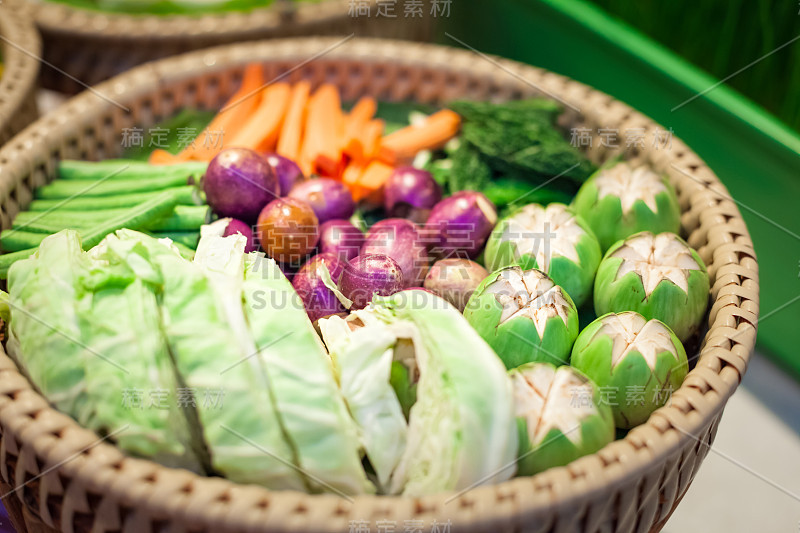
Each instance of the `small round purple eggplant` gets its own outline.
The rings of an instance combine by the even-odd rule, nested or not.
[[[342,293],[353,302],[351,309],[363,309],[372,299],[373,295],[388,296],[403,289],[403,273],[397,262],[387,255],[381,254],[365,254],[356,257],[347,263],[343,271],[339,285]]]
[[[397,218],[390,218],[375,223],[368,232],[360,254],[385,254],[397,262],[403,273],[404,287],[421,286],[429,266],[429,261],[427,249],[420,237],[419,229],[414,223],[408,220]]]
[[[495,207],[487,197],[481,193],[473,191],[460,191],[438,203],[432,210],[426,223],[426,237],[432,245],[432,252],[441,257],[465,257],[474,258],[479,255],[498,218]]]
[[[358,255],[365,239],[363,232],[349,221],[344,219],[336,219],[325,222],[320,226],[319,249],[321,253],[334,253],[344,260],[348,261]]]
[[[210,163],[203,179],[203,188],[209,205],[220,217],[232,217],[248,223],[255,222],[263,207],[278,196],[279,187],[278,180],[271,166],[263,156],[252,150],[245,148],[229,148],[221,151]]]
[[[329,178],[319,178],[302,182],[294,186],[289,193],[289,197],[300,199],[310,204],[320,222],[336,219],[349,219],[355,211],[355,203],[349,190],[343,183]]]
[[[309,318],[313,322],[325,316],[347,311],[332,290],[323,281],[321,270],[323,266],[327,268],[330,274],[332,282],[337,284],[345,267],[345,262],[333,253],[323,253],[313,257],[303,265],[294,277],[292,283],[296,291],[302,300]]]
[[[247,238],[247,243],[245,247],[245,253],[249,253],[257,250],[258,246],[255,242],[254,234],[251,226],[237,219],[229,218],[227,225],[223,233],[223,237],[226,237],[230,235],[240,234]]]
[[[433,264],[424,281],[424,287],[438,295],[449,302],[458,309],[463,312],[470,297],[484,278],[488,276],[488,271],[476,262],[467,259],[450,258],[437,261]]]
[[[265,206],[258,218],[257,229],[259,242],[264,251],[275,260],[286,263],[301,264],[315,248],[319,237],[319,225],[312,208],[306,203],[300,200],[286,197],[274,200]]]
[[[409,166],[401,166],[394,171],[387,181],[384,187],[384,206],[387,213],[390,217],[404,218],[419,224],[426,222],[432,208],[441,200],[442,194],[441,188],[433,178],[430,172]]]
[[[266,153],[265,157],[275,173],[279,183],[279,192],[280,196],[286,196],[296,184],[303,182],[306,178],[297,164],[290,159],[275,153]]]

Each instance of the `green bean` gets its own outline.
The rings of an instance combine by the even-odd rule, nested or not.
[[[159,196],[127,210],[122,214],[112,218],[97,228],[81,232],[82,248],[89,249],[100,243],[105,236],[118,230],[127,227],[135,228],[154,220],[165,217],[174,210],[176,203],[174,195],[168,192],[162,192]],[[9,268],[15,261],[26,258],[36,251],[36,248],[47,235],[43,233],[37,233],[14,230],[4,230],[0,236],[0,243],[5,251],[12,252],[0,256],[0,278],[6,278]],[[189,235],[187,232],[174,235]],[[7,242],[13,247],[6,247]],[[193,234],[198,238],[198,234]]]
[[[159,196],[139,205],[118,213],[100,224],[95,224],[91,227],[84,226],[78,229],[82,237],[83,245],[87,248],[94,246],[108,234],[125,227],[133,229],[141,229],[165,219],[175,210],[175,199],[170,193],[164,192]],[[27,231],[27,227],[23,229],[17,228],[3,231],[0,235],[0,244],[5,252],[14,252],[38,246],[49,233],[41,231],[37,232]],[[53,226],[56,232],[66,228]]]
[[[147,225],[145,228],[154,231],[162,232],[185,231],[192,231],[197,232],[203,224],[210,222],[211,214],[209,208],[202,206],[176,206],[173,213],[162,219]]]
[[[35,190],[35,199],[65,199],[77,196],[88,197],[108,196],[122,194],[158,191],[171,187],[191,184],[185,175],[150,178],[123,180],[111,180],[96,182],[86,182],[82,180],[57,180]]]
[[[12,231],[17,232],[32,233],[53,234],[65,229],[86,230],[91,228],[92,224],[79,221],[70,223],[65,221],[51,221],[35,220],[23,223],[15,220],[13,224]]]
[[[108,180],[143,179],[167,176],[178,176],[200,178],[205,172],[209,163],[203,162],[186,162],[173,165],[153,165],[142,161],[119,159],[96,162],[73,160],[64,160],[59,163],[58,170],[58,178],[66,180]]]
[[[115,195],[115,196],[65,199],[51,200],[34,200],[28,207],[28,211],[34,211],[38,212],[55,210],[62,211],[84,211],[88,210],[97,211],[131,207],[151,199],[163,191],[148,192]],[[203,203],[200,191],[195,186],[183,185],[185,186],[162,189],[166,191],[171,191],[176,197],[178,205],[197,205]]]
[[[128,209],[111,209],[98,211],[63,211],[57,210],[50,212],[22,212],[17,215],[13,222],[13,228],[27,231],[53,233],[68,228],[76,229],[89,228],[110,218],[125,213]],[[162,219],[153,221],[142,228],[157,231],[186,231],[197,230],[211,218],[208,206],[189,206],[177,205],[172,213]]]
[[[35,247],[1,255],[0,256],[0,279],[6,279],[8,275],[8,270],[13,263],[19,260],[27,259],[31,255],[37,252],[38,248]]]
[[[42,240],[48,236],[48,233],[33,232],[21,230],[12,229],[10,230],[5,230],[0,233],[0,244],[4,252],[15,252],[32,248],[38,247]]]
[[[107,235],[119,229],[129,227],[133,229],[142,228],[153,221],[168,216],[174,209],[176,205],[176,200],[173,194],[165,191],[152,199],[137,206],[133,207],[92,230],[82,233],[82,241],[85,249],[95,246]]]

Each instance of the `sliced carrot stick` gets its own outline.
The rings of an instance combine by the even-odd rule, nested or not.
[[[369,96],[364,96],[354,105],[347,117],[348,122],[364,123],[373,118],[375,113],[377,110],[377,103],[375,99]]]
[[[375,160],[368,164],[364,171],[359,178],[357,184],[357,192],[359,196],[356,200],[366,199],[371,202],[378,204],[382,202],[383,194],[383,186],[394,171],[393,167],[381,161]]]
[[[204,131],[200,133],[194,143],[183,150],[179,156],[194,160],[209,161],[225,146],[231,146],[227,141],[247,120],[258,106],[263,92],[257,92],[265,84],[262,65],[253,63],[245,67],[241,85],[212,120]],[[211,139],[219,139],[223,142],[207,142]]]
[[[310,91],[310,82],[303,80],[293,86],[289,104],[279,136],[276,153],[295,161],[299,158],[301,144],[303,133],[303,128]]]
[[[351,161],[344,170],[342,176],[342,181],[349,189],[353,198],[357,201],[363,197],[366,192],[359,184],[359,180],[365,169],[365,164],[357,161]]]
[[[264,93],[258,105],[243,125],[238,128],[232,136],[227,139],[226,146],[246,147],[259,152],[274,151],[282,124],[288,107],[291,90],[288,83],[274,83],[264,89]]]
[[[325,175],[341,175],[342,151],[341,143],[344,131],[344,122],[338,89],[331,84],[324,84],[310,97],[305,124],[305,135],[301,152],[299,164],[304,171],[319,172]]]
[[[362,147],[365,159],[370,159],[378,157],[381,145],[381,141],[386,123],[380,119],[374,119],[366,124],[362,137]]]
[[[377,109],[377,104],[374,98],[364,96],[354,106],[345,119],[345,132],[343,146],[343,150],[350,157],[356,159],[364,159],[363,148],[361,140],[365,127],[373,117]]]
[[[407,126],[384,137],[381,142],[380,159],[392,165],[402,161],[409,161],[421,150],[441,148],[444,144],[458,133],[460,126],[460,116],[451,110],[443,109],[431,115],[420,124]]]
[[[149,163],[155,165],[169,165],[184,162],[190,160],[190,152],[184,151],[178,154],[173,154],[163,149],[157,149],[150,153],[148,160]]]

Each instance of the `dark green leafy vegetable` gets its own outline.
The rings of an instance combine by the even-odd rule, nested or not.
[[[498,104],[487,102],[455,101],[448,106],[461,115],[463,120],[460,142],[456,148],[448,153],[450,166],[436,160],[428,166],[437,181],[445,184],[451,193],[461,190],[481,190],[501,208],[540,184],[558,200],[567,201],[594,169],[592,163],[579,151],[571,145],[557,125],[557,120],[562,110],[557,103],[544,99],[529,99]],[[560,178],[547,183],[556,176]]]
[[[492,181],[493,171],[486,157],[470,143],[462,141],[450,157],[452,163],[447,182],[448,189],[452,193],[462,190],[470,190],[481,191]]]

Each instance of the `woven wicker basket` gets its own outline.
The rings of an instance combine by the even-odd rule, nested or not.
[[[41,52],[41,40],[32,22],[23,14],[0,3],[0,56],[5,69],[0,79],[0,146],[38,117],[35,96],[37,77],[39,70],[39,59]]]
[[[44,59],[53,67],[42,70],[42,85],[47,88],[75,94],[85,88],[83,84],[94,85],[144,62],[211,46],[267,38],[315,35],[348,35],[352,33],[359,37],[376,37],[415,40],[431,40],[433,19],[426,12],[424,17],[405,18],[401,12],[397,18],[376,17],[377,9],[375,0],[369,0],[372,16],[350,16],[351,0],[325,0],[321,2],[295,2],[288,0],[274,0],[269,7],[256,9],[248,13],[235,12],[197,16],[182,15],[160,16],[109,14],[74,8],[45,0],[5,0],[31,15],[42,34],[44,43]]]
[[[451,493],[418,498],[362,496],[350,501],[334,496],[270,491],[166,468],[153,462],[125,457],[118,449],[49,406],[4,354],[0,353],[0,472],[6,490],[17,489],[5,499],[20,526],[23,522],[33,531],[149,532],[154,531],[272,531],[323,532],[348,531],[353,521],[376,528],[379,520],[393,521],[398,532],[411,525],[452,522],[451,531],[630,532],[658,531],[683,496],[712,443],[725,403],[741,381],[755,340],[758,309],[757,263],[749,235],[736,206],[709,168],[679,140],[673,138],[671,151],[647,146],[629,154],[668,174],[677,190],[682,208],[682,232],[708,265],[712,283],[708,328],[695,367],[667,406],[656,411],[649,421],[599,452],[562,467],[492,486],[479,487],[454,499]],[[236,87],[245,63],[262,61],[270,77],[292,70],[288,78],[337,83],[347,100],[367,93],[383,99],[440,103],[456,97],[502,100],[550,93],[568,102],[564,125],[591,128],[641,128],[650,133],[658,126],[646,117],[602,93],[558,75],[505,60],[492,63],[466,51],[388,41],[355,39],[310,62],[303,61],[338,42],[334,39],[317,38],[240,44],[192,53],[137,68],[96,88],[128,111],[87,91],[42,119],[0,151],[0,205],[3,228],[29,202],[33,188],[51,180],[58,158],[102,158],[120,155],[121,128],[150,125],[185,106],[217,109]],[[614,154],[596,142],[589,155],[598,162]]]

